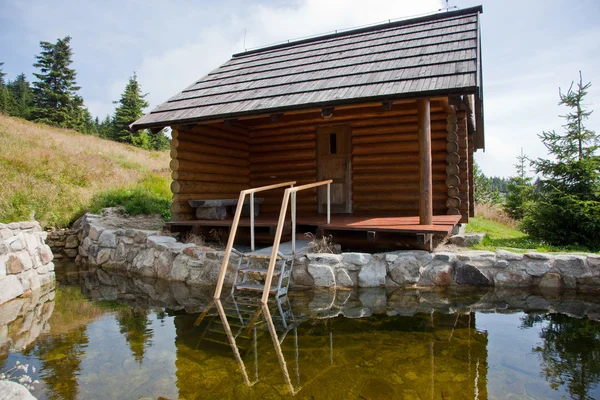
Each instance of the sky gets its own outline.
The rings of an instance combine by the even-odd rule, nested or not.
[[[233,53],[282,41],[437,11],[446,4],[443,0],[256,0],[117,0],[90,1],[86,0],[0,0],[0,59],[10,80],[23,71],[31,81],[35,56],[40,52],[39,41],[53,42],[68,35],[72,37],[73,64],[85,103],[93,115],[102,118],[114,112],[113,101],[118,100],[129,78],[135,71],[152,109],[229,59]],[[600,2],[596,0],[471,0],[450,0],[449,5],[464,8],[482,4],[484,11],[481,18],[486,150],[477,152],[475,158],[486,175],[507,177],[515,174],[514,165],[521,149],[532,158],[546,157],[545,149],[537,135],[548,130],[562,131],[564,109],[558,106],[559,87],[565,91],[582,70],[584,82],[593,82],[585,103],[593,110],[600,105]],[[600,111],[593,114],[586,125],[600,134]]]

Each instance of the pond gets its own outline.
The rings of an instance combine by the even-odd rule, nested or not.
[[[600,301],[594,293],[552,292],[484,289],[441,290],[387,289],[291,292],[287,298],[261,309],[252,298],[237,296],[216,304],[211,302],[212,288],[192,287],[183,284],[122,276],[98,269],[83,271],[72,265],[57,266],[57,285],[25,298],[0,306],[0,369],[6,371],[18,362],[30,365],[28,375],[39,381],[32,392],[39,399],[225,399],[274,399],[285,398],[314,399],[433,399],[600,398]]]

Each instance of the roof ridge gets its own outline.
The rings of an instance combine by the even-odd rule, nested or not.
[[[427,22],[464,15],[479,13],[483,13],[483,8],[480,4],[479,6],[470,7],[463,9],[452,11],[440,12],[439,10],[430,14],[413,18],[411,17],[391,22],[378,23],[357,28],[350,28],[341,32],[318,34],[314,36],[298,39],[291,39],[286,42],[269,45],[233,54],[232,59],[239,57],[256,54],[267,51],[289,47],[307,43],[315,42],[320,40],[329,39],[373,31],[385,28],[396,27],[418,23]]]

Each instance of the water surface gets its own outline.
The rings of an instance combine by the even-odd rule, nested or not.
[[[262,398],[337,399],[415,399],[600,398],[600,324],[595,320],[600,314],[600,302],[594,294],[538,292],[515,290],[454,291],[385,289],[350,291],[312,291],[291,293],[287,300],[264,309],[241,297],[218,304],[210,303],[212,289],[116,275],[102,270],[84,271],[65,265],[58,268],[58,285],[19,303],[0,306],[0,368],[5,371],[19,361],[36,367],[31,377],[40,381],[32,393],[40,399],[127,399],[151,398],[184,399]]]

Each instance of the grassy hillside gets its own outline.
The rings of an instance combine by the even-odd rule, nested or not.
[[[87,210],[96,210],[105,205],[124,204],[134,211],[143,211],[144,207],[163,213],[170,198],[169,153],[165,152],[148,151],[68,130],[56,128],[19,119],[0,115],[0,221],[4,223],[35,218],[46,227],[63,228]]]

